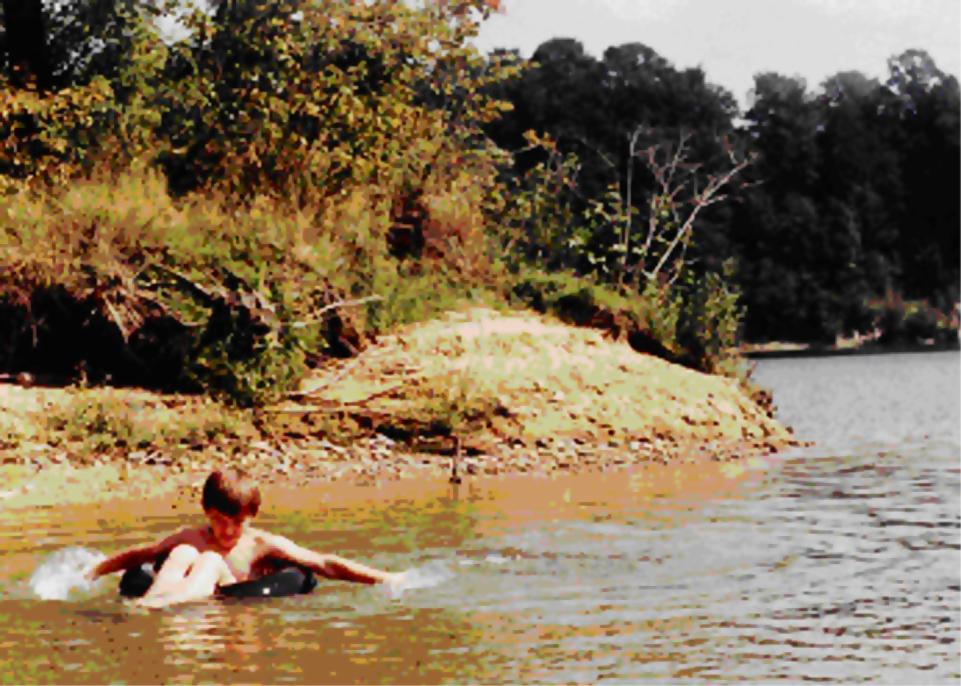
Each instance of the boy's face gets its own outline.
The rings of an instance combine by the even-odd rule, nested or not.
[[[219,545],[226,548],[231,548],[237,543],[244,531],[247,518],[247,514],[242,514],[235,516],[230,516],[213,509],[208,509],[205,513],[210,523],[213,535]]]

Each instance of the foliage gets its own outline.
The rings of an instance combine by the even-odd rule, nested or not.
[[[649,48],[636,44],[610,48],[601,63],[588,56],[578,42],[559,38],[542,45],[531,60],[535,65],[505,91],[515,110],[487,129],[504,146],[523,145],[515,151],[515,207],[525,233],[512,243],[531,269],[572,269],[589,283],[570,290],[556,280],[522,276],[514,293],[543,310],[553,310],[581,322],[621,320],[616,328],[641,330],[665,352],[698,364],[707,363],[703,350],[681,350],[678,325],[685,301],[707,289],[720,288],[717,274],[698,289],[693,286],[712,270],[692,269],[699,254],[700,224],[711,225],[711,206],[725,198],[726,187],[753,159],[719,136],[732,129],[733,100],[724,92],[708,87],[700,70],[679,71]],[[727,308],[722,330],[737,332],[742,314],[736,308]],[[599,292],[612,292],[623,302],[611,309],[594,301]],[[685,344],[696,345],[698,338],[687,332]]]
[[[598,283],[594,280],[569,272],[546,272],[529,267],[516,274],[512,282],[512,295],[521,302],[540,312],[554,314],[563,319],[572,320],[587,324],[598,308],[606,312],[629,312],[636,304],[636,300],[622,295],[615,289]]]
[[[655,175],[630,171],[631,153],[656,147],[664,153],[687,133],[692,146],[687,161],[699,165],[696,176],[702,181],[723,174],[730,161],[722,145],[727,140],[743,159],[756,155],[756,162],[728,187],[729,200],[700,214],[685,259],[697,275],[722,274],[724,261],[734,258],[739,269],[730,276],[742,294],[746,336],[753,341],[777,339],[833,342],[836,337],[871,331],[864,303],[890,290],[944,308],[958,301],[961,223],[959,215],[959,90],[956,78],[941,71],[924,51],[910,50],[889,59],[888,80],[870,79],[857,72],[838,72],[814,90],[801,80],[769,72],[757,75],[748,110],[739,118],[731,95],[705,81],[700,69],[678,69],[645,45],[611,46],[600,59],[590,56],[576,40],[558,38],[541,44],[521,78],[499,90],[514,106],[512,112],[486,127],[496,142],[515,151],[515,176],[520,179],[547,159],[545,153],[524,148],[524,133],[531,129],[555,141],[554,160],[576,155],[572,182],[560,190],[554,205],[568,209],[562,226],[555,226],[538,262],[615,282],[624,277],[623,267],[642,253],[644,223],[661,212]],[[638,129],[650,132],[649,140],[636,140]],[[653,169],[666,167],[664,156]]]
[[[543,265],[549,270],[575,262],[580,257],[583,236],[578,235],[574,221],[575,208],[572,199],[579,167],[579,163],[575,155],[561,153],[556,142],[549,136],[543,136],[527,130],[524,134],[525,147],[514,154],[537,152],[543,158],[522,173],[509,177],[506,202],[500,220],[500,230],[505,251],[508,256],[518,256],[521,261]]]
[[[700,173],[701,165],[689,161],[689,136],[684,134],[676,144],[659,143],[640,150],[637,146],[644,127],[637,127],[629,137],[626,189],[622,200],[619,183],[608,191],[603,202],[594,201],[586,214],[590,223],[608,223],[616,242],[606,247],[606,253],[591,260],[605,265],[605,272],[613,272],[619,285],[627,281],[637,288],[647,283],[665,281],[671,285],[687,273],[690,266],[688,252],[695,237],[695,224],[701,212],[726,199],[725,189],[733,179],[753,162],[752,156],[737,160],[734,150],[727,148],[731,166],[716,173],[704,175]],[[632,199],[636,157],[643,157],[646,161],[645,171],[653,178],[654,186],[644,197],[646,208],[646,226],[636,228],[633,221],[636,210]]]
[[[915,344],[920,342],[929,341],[945,344],[956,343],[959,335],[959,324],[956,309],[949,315],[940,311],[924,301],[908,301],[889,291],[883,299],[875,300],[868,303],[868,310],[872,316],[872,322],[879,335],[879,342],[889,344]]]
[[[612,286],[601,284],[592,279],[567,272],[544,273],[533,269],[528,269],[515,276],[512,294],[514,298],[540,312],[553,314],[563,320],[579,325],[587,325],[604,329],[616,336],[629,337],[632,332],[643,332],[644,337],[653,342],[662,354],[679,360],[682,356],[678,340],[678,328],[683,306],[682,295],[677,289],[650,281],[640,293],[626,294]]]
[[[733,96],[707,81],[703,69],[679,69],[641,43],[612,46],[597,60],[570,38],[547,41],[528,62],[510,51],[482,57],[470,42],[491,1],[381,2],[229,0],[202,10],[190,2],[67,1],[4,17],[0,129],[0,364],[6,370],[47,365],[47,371],[219,393],[245,406],[283,396],[311,364],[359,349],[374,332],[430,316],[461,301],[512,297],[583,323],[645,334],[667,354],[704,370],[731,373],[728,355],[742,326],[748,337],[828,341],[881,327],[909,338],[946,336],[943,315],[959,298],[959,84],[919,50],[892,57],[885,83],[842,71],[811,93],[803,81],[767,72],[757,76],[750,109],[740,117]],[[156,22],[161,15],[176,18],[177,38],[161,38]],[[883,298],[927,305],[875,307]]]
[[[8,319],[5,368],[38,360],[70,375],[81,364],[104,377],[221,393],[241,404],[260,404],[286,393],[314,360],[334,346],[363,346],[363,333],[428,315],[455,298],[482,294],[502,269],[488,223],[504,204],[496,182],[502,155],[481,136],[479,127],[504,108],[484,92],[485,85],[511,76],[513,67],[484,60],[468,42],[488,4],[466,1],[419,7],[402,3],[266,3],[252,0],[219,4],[214,14],[178,7],[185,36],[168,47],[150,27],[150,14],[141,5],[118,5],[112,17],[126,28],[101,34],[108,53],[129,58],[119,67],[60,69],[51,90],[4,84],[0,131],[7,143],[0,166],[3,183],[0,307]],[[413,204],[422,251],[411,261],[392,255],[390,242],[399,210]],[[67,310],[69,329],[57,329],[45,312]],[[66,335],[76,334],[73,347],[50,343]]]
[[[165,112],[160,134],[166,143],[160,157],[175,190],[222,187],[241,198],[251,187],[306,207],[362,184],[381,189],[385,197],[414,190],[456,168],[481,172],[490,159],[475,128],[501,112],[498,102],[480,93],[485,84],[508,75],[496,65],[488,65],[465,41],[474,29],[474,22],[458,19],[458,9],[472,5],[464,1],[420,9],[404,3],[348,3],[326,0],[319,2],[223,3],[214,18],[197,11],[190,17],[191,37],[174,47],[167,69],[171,74],[163,100]]]
[[[500,406],[495,394],[488,389],[480,387],[465,374],[455,372],[448,378],[434,380],[413,390],[412,404],[408,421],[419,427],[422,434],[449,435],[463,435],[483,427],[491,421]],[[403,416],[400,421],[405,422]]]
[[[108,12],[106,3],[65,2],[52,6],[48,60],[61,60],[52,66],[53,91],[30,84],[25,88],[0,76],[0,167],[0,195],[17,189],[62,184],[97,167],[121,171],[138,159],[148,157],[154,145],[154,130],[161,118],[153,99],[166,55],[166,47],[144,19],[130,5],[120,2]],[[78,22],[70,11],[100,16],[89,26]]]
[[[737,348],[740,341],[740,327],[743,320],[743,309],[740,303],[740,294],[733,284],[734,263],[727,263],[725,276],[710,272],[699,280],[689,280],[686,286],[677,327],[677,336],[680,346],[694,356],[699,369],[711,373],[738,376],[740,372]]]
[[[489,256],[470,255],[485,244],[478,236],[466,236],[463,245],[448,237],[449,253],[411,265],[390,257],[383,237],[387,225],[387,209],[370,205],[359,192],[332,206],[320,217],[291,209],[266,197],[250,201],[248,208],[227,207],[201,194],[176,200],[170,197],[158,173],[126,174],[109,182],[78,182],[61,195],[31,196],[23,192],[0,203],[0,231],[7,237],[0,291],[8,304],[33,302],[33,320],[22,321],[22,338],[29,341],[38,331],[36,322],[46,320],[44,307],[71,307],[81,312],[74,345],[63,352],[71,362],[59,365],[67,373],[83,359],[119,382],[148,382],[170,388],[207,389],[246,405],[265,402],[291,390],[312,359],[329,344],[333,326],[342,329],[345,320],[361,334],[355,342],[361,346],[363,334],[428,317],[467,298],[484,300],[486,280],[495,280],[495,267],[485,261]],[[83,340],[97,333],[91,317],[119,333],[110,348],[101,341],[99,351],[85,350]],[[41,305],[35,295],[53,286],[63,291],[59,304]],[[47,330],[40,323],[39,336],[47,341],[71,332]]]
[[[835,337],[870,332],[873,325],[862,304],[889,291],[934,302],[957,301],[959,216],[957,198],[960,151],[958,144],[959,89],[956,79],[941,72],[923,52],[909,51],[889,60],[890,79],[884,84],[855,72],[842,72],[824,81],[819,92],[809,92],[804,82],[769,73],[757,77],[752,108],[746,113],[750,138],[761,156],[752,176],[763,183],[748,190],[744,203],[735,210],[736,231],[732,247],[739,257],[739,278],[747,309],[747,336],[753,339],[789,339],[833,342]]]
[[[305,350],[315,349],[321,322],[309,322],[308,315],[333,297],[323,276],[333,255],[318,253],[303,242],[307,218],[265,212],[261,204],[248,211],[228,211],[201,197],[177,205],[167,194],[163,180],[155,174],[126,175],[109,182],[90,182],[72,185],[62,194],[33,197],[23,192],[2,203],[2,229],[6,237],[5,268],[0,283],[6,298],[26,298],[42,289],[56,286],[64,295],[60,305],[85,310],[110,323],[122,339],[113,349],[101,342],[103,364],[109,364],[112,352],[129,361],[128,375],[157,373],[156,366],[173,374],[162,384],[171,387],[199,387],[224,393],[245,404],[286,391],[303,367]],[[114,359],[112,370],[123,372],[123,367]],[[82,354],[82,326],[76,352]],[[34,320],[44,321],[43,311],[34,313]],[[162,335],[160,345],[150,339],[152,335]],[[49,336],[62,336],[65,331],[50,331]],[[31,320],[22,325],[36,327]]]

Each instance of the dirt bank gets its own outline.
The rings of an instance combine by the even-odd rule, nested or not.
[[[379,340],[353,359],[331,362],[303,380],[300,391],[282,404],[254,413],[232,411],[203,398],[160,395],[134,389],[27,388],[14,384],[0,384],[0,460],[3,466],[0,501],[43,500],[42,493],[88,477],[113,491],[132,481],[146,488],[190,483],[213,465],[228,462],[247,467],[269,482],[299,479],[370,481],[448,471],[459,444],[461,474],[576,471],[653,461],[724,460],[776,451],[793,443],[791,433],[757,406],[734,380],[701,374],[639,352],[594,330],[572,327],[535,314],[473,309],[407,328]],[[86,488],[66,489],[91,498]]]

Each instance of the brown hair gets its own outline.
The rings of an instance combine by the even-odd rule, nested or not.
[[[215,470],[207,478],[203,488],[202,503],[204,510],[215,510],[229,517],[235,517],[239,515],[254,517],[258,512],[261,501],[261,497],[258,485],[243,472],[233,469],[226,470]]]

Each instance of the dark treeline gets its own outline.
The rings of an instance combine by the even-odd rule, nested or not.
[[[747,112],[740,112],[733,95],[706,80],[701,68],[679,69],[639,42],[610,48],[597,60],[575,40],[560,38],[540,45],[521,78],[503,86],[502,96],[514,103],[513,111],[487,129],[499,145],[520,152],[514,170],[519,177],[546,159],[542,149],[525,151],[524,131],[532,130],[552,136],[560,153],[576,155],[575,181],[565,186],[571,221],[533,247],[551,261],[602,276],[611,264],[595,254],[619,247],[616,238],[590,212],[612,194],[624,201],[630,191],[638,231],[646,225],[651,197],[658,193],[651,165],[639,165],[628,190],[628,158],[632,149],[642,157],[652,144],[676,152],[679,141],[687,140],[685,162],[699,165],[699,175],[719,174],[732,166],[732,155],[757,157],[729,188],[729,200],[704,208],[688,253],[696,270],[720,272],[726,263],[746,305],[745,336],[750,340],[834,341],[836,337],[885,331],[889,338],[932,336],[958,299],[961,167],[959,148],[959,88],[957,78],[942,72],[925,52],[911,49],[888,60],[888,76],[883,82],[852,71],[839,72],[813,90],[800,78],[771,73],[756,74]]]

